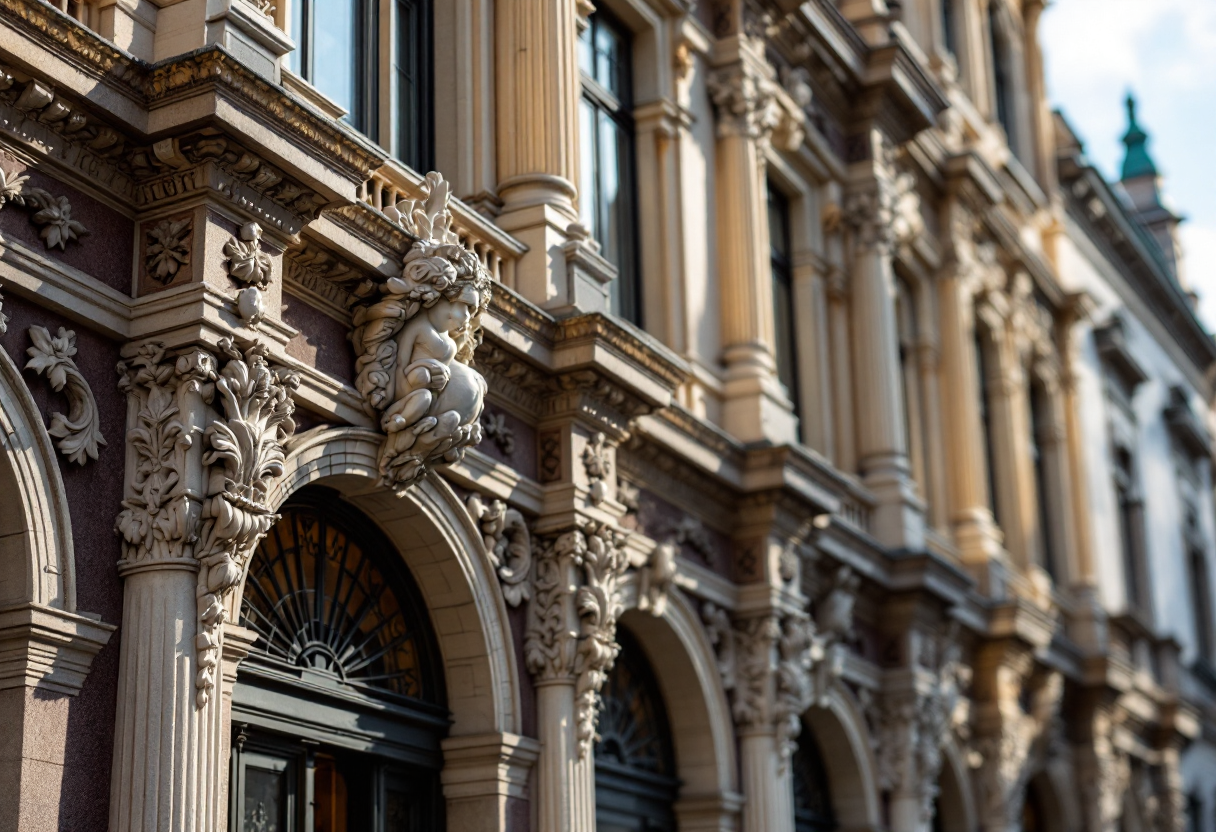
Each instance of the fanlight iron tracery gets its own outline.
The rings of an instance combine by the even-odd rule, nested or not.
[[[817,741],[810,729],[805,727],[798,739],[798,746],[793,756],[792,774],[794,794],[796,832],[830,832],[838,828],[832,804],[827,768]]]
[[[432,702],[440,699],[432,681],[439,675],[430,671],[426,624],[418,615],[424,607],[409,573],[396,560],[391,544],[364,518],[343,506],[338,496],[313,496],[287,505],[252,559],[241,608],[241,624],[259,634],[251,658],[297,672],[307,669],[368,693],[388,693]]]
[[[621,650],[602,690],[595,751],[596,777],[597,828],[603,832],[668,832],[675,829],[673,806],[679,787],[669,725],[660,689],[640,644],[625,629],[618,629],[617,637]]]

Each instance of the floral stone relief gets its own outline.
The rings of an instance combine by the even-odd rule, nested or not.
[[[427,174],[424,199],[405,201],[390,209],[390,215],[420,239],[405,257],[402,274],[375,286],[365,304],[355,309],[352,339],[357,355],[355,385],[363,397],[365,410],[378,421],[386,436],[380,455],[379,468],[382,484],[400,493],[423,477],[433,466],[457,461],[482,438],[481,416],[486,386],[484,378],[469,366],[478,340],[481,312],[490,304],[490,277],[473,253],[460,244],[449,209],[450,187],[438,173]]]
[[[66,196],[55,197],[44,189],[25,186],[29,176],[6,174],[0,169],[0,207],[10,202],[32,211],[31,221],[41,229],[40,236],[48,249],[57,247],[64,251],[69,242],[77,241],[90,232],[83,224],[71,218],[71,206]]]
[[[33,345],[27,351],[30,357],[25,368],[46,376],[53,390],[66,393],[69,403],[69,412],[66,416],[58,412],[52,413],[52,424],[47,433],[59,440],[56,445],[69,461],[84,465],[88,459],[97,459],[99,445],[106,444],[99,427],[100,418],[95,398],[87,382],[79,371],[73,357],[77,352],[75,331],[59,328],[57,336],[52,336],[45,327],[35,326],[28,330]],[[0,335],[5,330],[0,319]]]

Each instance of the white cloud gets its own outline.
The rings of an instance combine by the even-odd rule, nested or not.
[[[1131,89],[1139,100],[1139,122],[1150,134],[1150,151],[1163,174],[1166,199],[1189,220],[1181,227],[1189,282],[1201,295],[1200,313],[1210,328],[1216,328],[1216,194],[1210,184],[1216,180],[1216,154],[1210,153],[1211,139],[1216,136],[1216,46],[1216,3],[1212,0],[1057,0],[1044,14],[1040,29],[1049,95],[1054,105],[1061,107],[1085,143],[1088,156],[1105,175],[1116,179],[1124,150],[1119,140],[1127,125],[1121,99]]]

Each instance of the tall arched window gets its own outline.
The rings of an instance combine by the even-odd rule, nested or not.
[[[1208,566],[1206,546],[1200,526],[1198,511],[1194,503],[1187,500],[1184,509],[1185,515],[1183,532],[1188,562],[1188,580],[1190,585],[1192,613],[1198,659],[1211,664],[1216,662],[1216,639],[1213,628],[1216,624],[1216,610],[1213,606],[1210,570]]]
[[[582,220],[600,246],[603,256],[618,269],[618,277],[609,286],[611,312],[635,323],[641,323],[633,120],[632,111],[632,57],[630,32],[617,19],[601,8],[591,15],[589,25],[579,38],[579,55],[583,92],[580,107],[581,178],[579,199]]]
[[[619,629],[617,635],[621,650],[601,692],[602,704],[597,728],[599,739],[595,747],[597,832],[675,832],[674,803],[678,793],[674,755],[667,714],[657,681],[640,645],[625,629]]]
[[[230,829],[235,832],[409,832],[441,828],[444,809],[437,775],[442,764],[439,743],[449,724],[438,654],[417,587],[390,542],[364,517],[327,489],[313,488],[293,498],[254,555],[244,591],[240,623],[260,637],[240,669],[233,694]]]
[[[827,770],[819,745],[810,729],[805,727],[798,739],[792,762],[792,773],[795,814],[795,832],[832,832],[838,826],[833,808]]]

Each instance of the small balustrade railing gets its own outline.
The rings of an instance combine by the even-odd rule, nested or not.
[[[515,288],[515,264],[527,248],[496,226],[488,219],[461,201],[453,199],[451,206],[453,217],[453,227],[463,244],[473,251],[491,276],[508,287]],[[416,173],[390,159],[360,186],[357,198],[381,212],[403,200],[422,198],[422,178]]]

